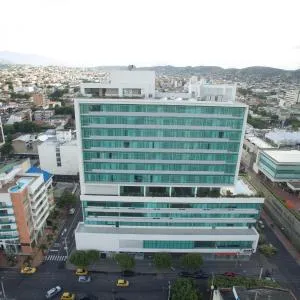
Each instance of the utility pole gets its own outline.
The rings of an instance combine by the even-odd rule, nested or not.
[[[171,294],[171,284],[169,280],[168,282],[168,300],[170,300]]]
[[[1,279],[1,286],[3,298],[6,299],[6,296],[4,286],[2,278],[3,280],[3,276]]]
[[[263,271],[263,267],[261,267],[259,276],[259,280],[261,280]]]

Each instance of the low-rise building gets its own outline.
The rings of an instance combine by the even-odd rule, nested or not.
[[[263,150],[258,154],[256,163],[258,171],[264,174],[267,178],[273,182],[287,182],[300,181],[300,150]]]
[[[31,109],[25,109],[23,110],[22,110],[13,114],[11,114],[6,124],[11,125],[17,122],[28,121],[32,121],[32,113]]]
[[[12,141],[12,146],[15,154],[24,155],[38,155],[38,145],[42,144],[44,142],[48,139],[47,135],[30,134],[26,134],[20,136]]]
[[[54,116],[55,113],[54,110],[39,110],[35,111],[33,115],[34,115],[34,120],[37,121],[44,121],[49,122],[52,116]]]
[[[56,175],[73,176],[77,176],[79,170],[78,157],[77,144],[77,140],[73,136],[71,130],[67,131],[56,131],[56,138],[50,138],[43,143],[38,146],[38,151],[40,163],[41,168],[52,174]]]

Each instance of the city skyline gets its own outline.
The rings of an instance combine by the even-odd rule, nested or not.
[[[141,3],[134,0],[124,2],[116,0],[107,2],[87,1],[68,1],[31,0],[25,1],[13,0],[2,4],[3,11],[14,11],[13,21],[10,14],[4,14],[0,21],[1,28],[10,28],[2,32],[2,40],[0,51],[9,51],[42,55],[68,65],[85,66],[134,64],[138,66],[170,65],[183,66],[215,65],[226,68],[233,67],[266,66],[292,70],[300,68],[300,41],[297,34],[297,14],[300,4],[292,0],[286,1],[283,8],[280,1],[244,1],[240,3],[236,1],[212,1],[208,2],[188,0],[183,4],[177,1],[154,2]]]

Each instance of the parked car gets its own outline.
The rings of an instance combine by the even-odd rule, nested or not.
[[[57,287],[54,287],[47,291],[45,297],[47,298],[45,299],[50,299],[52,298],[61,292],[62,288],[59,286],[55,286]]]
[[[79,276],[78,278],[78,282],[83,283],[87,283],[91,282],[91,276],[87,276],[85,275],[83,276]]]
[[[125,270],[122,272],[122,276],[126,277],[130,277],[135,276],[135,272],[130,270]]]
[[[128,281],[124,279],[118,279],[116,283],[116,286],[119,287],[128,287],[129,285],[129,281]]]
[[[70,208],[69,211],[69,215],[73,215],[75,212],[75,208]]]
[[[182,271],[177,274],[181,277],[192,277],[193,273],[185,271]]]
[[[232,272],[227,272],[223,273],[224,276],[231,277],[235,277],[238,275],[236,273]]]

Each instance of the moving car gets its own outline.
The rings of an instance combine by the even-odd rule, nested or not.
[[[75,294],[68,292],[64,292],[60,299],[63,300],[75,300]]]
[[[188,277],[196,279],[205,279],[209,277],[209,275],[201,270],[200,270],[196,272],[192,272],[182,271],[178,274],[180,277]]]
[[[88,274],[88,270],[82,268],[78,268],[76,271],[76,275],[80,276],[87,275]]]
[[[60,286],[57,286],[47,291],[45,297],[47,298],[45,299],[49,299],[53,298],[56,295],[60,293],[62,289]]]
[[[128,287],[129,285],[129,281],[128,281],[124,279],[118,279],[116,285],[118,287]]]
[[[79,276],[78,278],[78,282],[83,283],[87,283],[91,282],[91,276],[87,276],[85,275],[83,276]]]
[[[35,273],[37,269],[34,267],[30,267],[26,266],[28,267],[23,267],[21,270],[21,274],[31,274]]]

